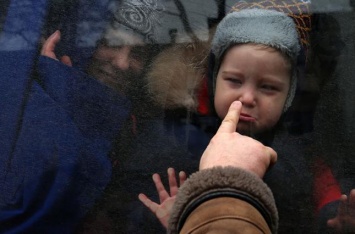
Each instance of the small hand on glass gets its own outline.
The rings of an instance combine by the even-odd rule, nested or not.
[[[61,34],[59,30],[57,30],[46,40],[45,41],[42,47],[41,51],[41,55],[52,58],[52,59],[59,60],[56,55],[55,52],[55,48],[57,44],[60,40],[61,38]],[[65,55],[60,58],[60,60],[61,62],[69,66],[72,66],[71,58]]]
[[[335,218],[331,219],[328,220],[327,225],[332,228],[337,232],[335,233],[355,233],[355,189],[350,190],[349,198],[347,195],[343,194],[340,199],[340,203],[338,207],[337,215]]]
[[[167,228],[168,222],[175,199],[178,192],[178,188],[184,183],[187,177],[185,172],[181,171],[179,174],[179,186],[177,182],[174,168],[168,168],[168,177],[170,190],[170,194],[168,193],[163,184],[159,175],[156,172],[153,176],[153,180],[155,184],[158,194],[159,194],[160,204],[156,203],[149,199],[146,195],[141,193],[138,197],[140,201],[154,213],[164,227]]]

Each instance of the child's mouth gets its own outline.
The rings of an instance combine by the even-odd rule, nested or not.
[[[247,114],[241,113],[239,117],[239,121],[250,122],[255,122],[256,120],[255,118]]]

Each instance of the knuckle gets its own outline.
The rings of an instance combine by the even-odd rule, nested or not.
[[[219,139],[218,135],[216,135],[210,140],[210,144],[212,144],[213,145],[218,143]]]

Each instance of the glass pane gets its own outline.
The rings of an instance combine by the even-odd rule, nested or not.
[[[278,154],[278,162],[268,171],[263,179],[273,192],[279,212],[279,233],[286,233],[325,233],[332,228],[327,226],[327,220],[336,216],[339,197],[354,188],[354,120],[355,115],[354,76],[355,53],[354,2],[350,0],[275,0],[271,1],[253,0],[104,0],[98,1],[76,0],[44,0],[36,1],[0,0],[0,46],[1,86],[0,143],[1,153],[0,232],[55,233],[165,233],[166,229],[149,209],[137,198],[141,192],[159,205],[160,199],[151,176],[158,172],[169,194],[167,169],[171,167],[190,175],[198,170],[200,158],[219,126],[231,101],[242,100],[243,107],[237,132],[254,138],[276,150]],[[282,27],[269,27],[268,19],[251,21],[250,27],[244,26],[244,18],[232,22],[229,30],[218,27],[219,23],[234,12],[242,13],[251,8],[281,12],[292,18],[292,34],[285,33]],[[278,71],[279,82],[264,78]],[[292,41],[286,46],[280,44],[285,38]],[[266,55],[266,59],[258,61],[256,57]],[[292,45],[294,34],[297,41]]]

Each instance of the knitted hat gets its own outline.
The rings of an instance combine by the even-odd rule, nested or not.
[[[237,3],[231,8],[230,12],[237,12],[246,9],[259,9],[274,10],[280,12],[282,12],[286,14],[294,20],[296,27],[301,43],[302,47],[301,49],[305,50],[306,57],[310,44],[309,34],[311,30],[311,26],[312,16],[310,6],[311,8],[311,0],[254,0],[253,2],[249,2],[241,1]]]
[[[256,3],[251,3],[239,2],[231,10],[235,12],[230,13],[219,23],[212,44],[212,52],[215,57],[215,62],[213,74],[213,85],[215,82],[222,58],[227,49],[236,44],[253,43],[266,45],[276,49],[289,56],[293,64],[296,64],[301,47],[300,46],[300,38],[297,30],[297,26],[291,17],[284,13],[278,11],[274,8],[265,9]],[[297,79],[297,72],[294,68],[290,83],[290,87],[284,107],[284,112],[288,109],[291,104],[295,94]],[[274,1],[262,1],[265,2],[276,2]],[[308,42],[305,38],[304,42]],[[238,8],[242,6],[242,9]]]
[[[117,8],[110,26],[107,30],[104,36],[108,45],[113,46],[117,46],[131,44],[150,44],[155,43],[159,39],[156,31],[157,27],[160,23],[161,15],[164,10],[163,6],[159,0],[125,0],[120,2],[118,8]]]

